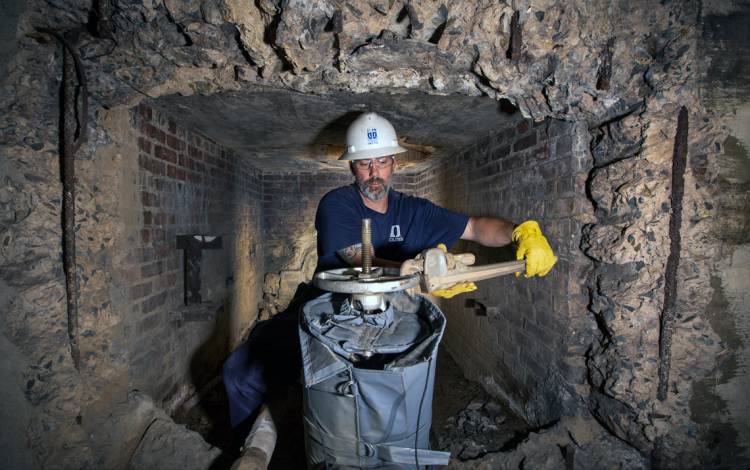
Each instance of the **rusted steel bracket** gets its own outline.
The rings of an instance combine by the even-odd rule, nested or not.
[[[687,160],[688,130],[688,110],[683,105],[679,112],[673,153],[671,191],[671,216],[669,225],[670,249],[665,271],[664,301],[660,321],[659,350],[659,380],[657,398],[663,402],[667,396],[671,358],[671,347],[673,327],[676,311],[678,265],[680,260],[682,208],[684,193],[684,176]]]
[[[71,43],[61,34],[52,30],[40,28],[37,30],[51,35],[63,44],[62,113],[61,146],[61,170],[63,186],[63,206],[62,211],[63,233],[63,260],[66,279],[66,289],[68,332],[71,354],[76,370],[80,367],[79,323],[78,318],[78,285],[76,255],[75,228],[75,154],[85,140],[88,121],[88,100],[87,83],[82,62]],[[77,105],[79,96],[81,101],[80,110]]]

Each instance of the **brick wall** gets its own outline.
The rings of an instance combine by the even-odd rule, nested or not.
[[[129,285],[128,299],[132,316],[131,349],[130,362],[136,387],[149,392],[157,399],[164,399],[176,394],[186,384],[199,385],[217,373],[218,367],[239,334],[255,320],[264,270],[261,231],[261,176],[259,171],[226,149],[197,133],[188,131],[147,105],[141,104],[131,112],[138,143],[138,167],[134,178],[140,195],[129,225],[136,248],[129,258]],[[186,234],[218,235],[223,239],[223,249],[203,252],[202,269],[202,292],[205,308],[184,308],[183,252],[176,248],[176,236]],[[190,367],[203,361],[202,367]]]
[[[532,421],[541,423],[555,418],[554,414],[575,405],[565,401],[584,380],[584,338],[580,330],[590,328],[583,289],[588,263],[578,251],[580,228],[591,208],[585,197],[585,182],[589,163],[584,132],[565,122],[549,121],[538,123],[520,119],[458,155],[442,158],[414,176],[417,193],[445,207],[474,216],[501,216],[517,223],[530,219],[538,221],[559,259],[553,271],[544,278],[525,279],[510,276],[480,282],[476,292],[442,303],[449,320],[445,344],[467,374],[506,398]],[[452,252],[469,251],[477,254],[477,264],[515,259],[511,249],[488,249],[472,243],[460,242]]]

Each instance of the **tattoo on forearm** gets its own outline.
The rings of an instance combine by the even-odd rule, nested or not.
[[[361,243],[344,248],[336,252],[345,262],[351,265],[355,265],[361,257],[362,251],[362,247]]]

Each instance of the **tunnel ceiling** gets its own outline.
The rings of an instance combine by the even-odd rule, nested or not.
[[[399,158],[402,166],[413,168],[426,159],[455,152],[492,133],[512,117],[512,111],[505,104],[486,97],[474,97],[459,95],[437,96],[416,92],[405,94],[365,94],[339,93],[328,95],[318,95],[276,90],[234,91],[192,96],[170,95],[155,100],[152,104],[173,117],[182,124],[237,152],[240,156],[253,160],[253,164],[266,171],[317,170],[344,166],[336,160],[344,148],[346,128],[355,116],[364,111],[375,111],[388,118],[395,127],[400,139],[410,151]]]

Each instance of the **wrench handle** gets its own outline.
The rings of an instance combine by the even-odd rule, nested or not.
[[[462,282],[470,282],[484,280],[509,274],[525,272],[525,260],[507,262],[490,264],[482,266],[471,266],[457,272],[450,272],[441,276],[430,276],[425,274],[423,277],[423,286],[427,292],[431,292],[437,289],[449,287]]]

